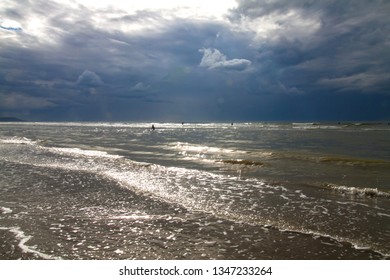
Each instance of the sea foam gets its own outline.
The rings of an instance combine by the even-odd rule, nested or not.
[[[48,259],[46,260],[55,259],[61,259],[61,258],[40,252],[25,244],[33,237],[27,235],[18,227],[0,227],[0,230],[6,230],[14,234],[17,240],[19,241],[18,246],[22,251],[24,253],[30,253],[35,255],[43,259]]]
[[[12,209],[5,207],[0,207],[0,212],[4,214],[9,214],[13,212]]]

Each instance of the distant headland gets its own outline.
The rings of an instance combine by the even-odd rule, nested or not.
[[[24,122],[24,120],[12,117],[0,117],[0,122]]]

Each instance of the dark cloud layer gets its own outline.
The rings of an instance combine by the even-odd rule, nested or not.
[[[130,12],[118,7],[107,8],[60,4],[56,1],[7,1],[0,8],[0,116],[11,116],[32,120],[164,120],[177,121],[238,120],[335,120],[346,119],[385,120],[390,119],[390,23],[390,4],[386,1],[311,1],[307,0],[291,1],[284,0],[268,1],[241,0],[222,19],[185,17],[164,14],[163,10],[142,9]]]

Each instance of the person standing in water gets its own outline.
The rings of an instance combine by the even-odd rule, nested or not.
[[[154,132],[155,128],[154,124],[152,124],[152,125],[152,129]]]

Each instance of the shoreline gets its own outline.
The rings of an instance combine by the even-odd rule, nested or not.
[[[331,238],[320,236],[322,237],[313,238],[311,246],[308,247],[307,255],[299,257],[291,255],[291,250],[295,251],[300,245],[291,243],[288,247],[284,247],[289,244],[284,243],[284,246],[272,246],[272,242],[273,238],[268,237],[270,244],[256,248],[263,249],[265,254],[262,258],[258,258],[258,260],[340,260],[388,260],[389,257],[381,254],[370,249],[361,248],[359,249],[347,242],[339,242]],[[18,234],[12,232],[12,229],[0,228],[0,260],[66,260],[59,257],[52,257],[38,251],[34,253],[34,249],[29,249],[23,250],[24,243],[28,241],[30,237],[25,237],[19,238]],[[324,250],[325,247],[318,247],[320,244],[325,245],[330,245],[321,257],[319,255],[313,256],[315,250]],[[82,258],[84,259],[76,258],[72,260],[119,260],[122,258]],[[304,239],[309,238],[309,234],[301,234],[294,232],[289,233]],[[205,258],[192,258],[174,258],[176,260],[200,260]],[[360,252],[353,257],[348,257],[351,250],[356,250]],[[283,232],[270,228],[269,230],[277,235],[283,234]],[[128,258],[128,260],[141,260],[138,255],[138,258]],[[216,258],[219,260],[228,260],[231,258]],[[272,256],[272,252],[276,253],[280,257]],[[332,251],[325,252],[332,248],[336,251]],[[143,260],[153,260],[153,258],[147,258]],[[172,258],[168,258],[162,260],[171,260]],[[284,254],[282,253],[283,249],[285,249]],[[236,259],[244,259],[239,257]],[[274,236],[276,239],[278,236]],[[213,258],[208,260],[214,260]],[[252,250],[256,247],[255,245]],[[48,258],[43,257],[48,256]]]

